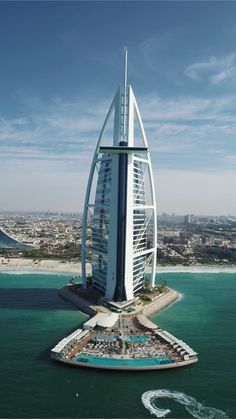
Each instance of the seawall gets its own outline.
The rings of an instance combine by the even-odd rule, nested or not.
[[[65,286],[59,290],[58,293],[61,297],[67,301],[71,302],[74,305],[80,310],[86,314],[88,314],[90,316],[94,316],[98,313],[97,312],[94,306],[80,297],[79,295],[74,293],[68,289],[68,286]]]
[[[87,363],[74,361],[66,359],[60,358],[56,358],[52,356],[52,359],[56,359],[55,360],[60,362],[78,367],[84,367],[96,369],[117,370],[117,371],[121,370],[128,371],[138,371],[157,370],[161,370],[165,369],[176,368],[186,366],[197,362],[198,361],[197,357],[196,359],[187,360],[187,361],[176,362],[172,364],[147,366],[121,366],[123,365],[116,366],[106,365],[105,363],[101,365],[95,365]]]
[[[179,294],[175,290],[168,288],[169,291],[162,296],[157,299],[146,306],[145,307],[141,307],[132,314],[132,316],[136,316],[138,314],[142,314],[147,317],[149,317],[159,312],[171,304],[179,298]],[[77,294],[73,293],[69,288],[70,286],[67,285],[58,291],[59,295],[64,299],[70,302],[74,305],[80,310],[86,314],[93,316],[97,314],[96,306],[93,305],[81,297]],[[131,315],[127,313],[126,315]]]
[[[169,288],[169,292],[161,297],[155,301],[154,301],[145,307],[143,308],[142,313],[147,317],[149,317],[155,314],[156,314],[171,304],[179,298],[179,294],[176,291]]]

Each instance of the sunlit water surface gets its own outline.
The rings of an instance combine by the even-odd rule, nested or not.
[[[68,367],[50,360],[49,351],[60,339],[79,326],[87,317],[68,303],[60,299],[56,291],[71,278],[65,275],[0,273],[0,351],[1,355],[0,378],[0,417],[36,418],[133,418],[156,417],[187,418],[191,417],[204,418],[236,418],[235,378],[236,374],[235,356],[236,340],[236,274],[161,274],[158,279],[166,279],[168,284],[180,292],[183,298],[158,315],[154,316],[151,320],[183,340],[199,353],[199,362],[188,367],[163,371],[143,372],[114,372]]]

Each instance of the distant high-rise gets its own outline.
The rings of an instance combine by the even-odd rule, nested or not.
[[[188,214],[184,216],[184,224],[187,225],[191,224],[192,220],[192,218],[191,214]]]
[[[148,145],[140,114],[132,88],[127,83],[127,50],[125,50],[124,82],[123,88],[119,88],[113,100],[102,128],[96,148],[89,177],[84,207],[82,245],[82,276],[84,288],[86,285],[86,260],[89,249],[92,268],[92,282],[94,287],[102,291],[106,299],[119,302],[131,300],[143,286],[145,279],[145,271],[147,266],[151,266],[149,279],[151,288],[155,284],[157,227],[156,222],[156,206],[153,176]],[[91,239],[91,247],[86,246],[86,239]],[[96,195],[92,197],[94,189]]]

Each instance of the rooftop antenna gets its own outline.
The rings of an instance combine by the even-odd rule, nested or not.
[[[124,47],[124,92],[126,92],[127,84],[127,78],[128,62],[128,51],[127,47]]]
[[[127,99],[127,81],[128,63],[128,50],[126,46],[124,49],[124,87],[123,95],[124,93],[124,103],[123,120],[123,136],[125,140],[126,130],[126,120],[127,108],[126,110],[127,103],[126,105]]]

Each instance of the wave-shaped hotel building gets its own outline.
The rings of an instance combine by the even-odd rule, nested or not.
[[[33,246],[19,241],[15,239],[12,237],[1,228],[0,229],[0,249],[29,249],[33,247]]]
[[[157,228],[156,204],[152,169],[149,150],[140,114],[132,88],[127,83],[127,51],[125,51],[124,79],[123,88],[119,88],[111,104],[99,137],[92,164],[85,198],[82,240],[82,284],[71,284],[60,290],[60,295],[74,304],[92,317],[75,331],[57,344],[51,351],[52,358],[65,363],[86,367],[127,370],[142,370],[180,367],[197,361],[197,353],[182,341],[150,322],[147,317],[161,310],[178,298],[178,293],[165,286],[155,287]],[[88,278],[86,270],[88,260],[91,264],[93,274]],[[146,279],[147,266],[150,273]]]

